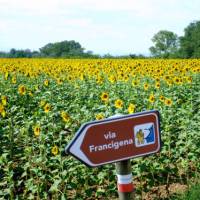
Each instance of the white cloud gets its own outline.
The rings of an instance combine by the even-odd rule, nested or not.
[[[102,11],[108,11],[112,12],[121,11],[133,12],[136,14],[143,16],[154,15],[155,11],[159,8],[170,5],[174,4],[172,0],[165,1],[155,0],[122,0],[124,1],[118,0],[103,0],[99,1],[91,0],[38,0],[0,0],[0,11],[5,12],[14,13],[20,11],[37,15],[56,14],[65,14],[73,10],[79,10]],[[184,1],[178,0],[176,2],[182,3]]]
[[[8,11],[10,15],[15,14],[22,12],[28,14],[36,14],[34,15],[43,14],[48,14],[52,12],[57,9],[56,6],[56,1],[50,0],[40,0],[42,1],[36,0],[28,0],[30,1],[22,0],[0,0],[0,9],[1,13],[8,13]]]
[[[200,4],[199,0],[193,0],[192,2],[187,0],[139,0],[103,0],[99,1],[95,0],[28,0],[30,1],[24,0],[0,0],[0,9],[1,13],[9,12],[10,14],[15,13],[19,11],[22,11],[26,13],[31,13],[36,15],[55,14],[66,14],[71,12],[72,10],[76,12],[81,10],[100,11],[107,11],[114,12],[118,11],[131,12],[136,15],[150,17],[148,16],[152,16],[163,17],[156,14],[158,13],[162,15],[166,13],[170,17],[171,12],[182,10],[187,10],[190,14],[194,8],[198,8]],[[178,13],[181,14],[181,12]]]

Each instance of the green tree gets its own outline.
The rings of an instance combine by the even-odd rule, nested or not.
[[[152,41],[154,44],[155,45],[149,48],[149,49],[152,55],[152,56],[162,58],[172,58],[177,56],[178,47],[179,42],[179,38],[178,38],[177,34],[174,33],[170,31],[165,30],[161,30],[153,36]]]
[[[84,53],[83,52],[84,48],[83,49],[79,43],[74,41],[75,40],[70,40],[72,41],[65,41],[53,43],[50,43],[41,48],[40,47],[40,51],[42,55],[42,56],[51,57],[70,57],[79,56]]]
[[[14,56],[15,58],[16,54],[17,50],[13,48],[12,48],[9,53],[9,57],[13,58]]]
[[[200,21],[196,21],[191,23],[184,29],[184,36],[180,37],[180,53],[181,57],[186,58],[200,58]]]
[[[31,58],[32,57],[32,53],[30,49],[22,50],[17,50],[13,48],[12,48],[8,54],[7,53],[8,57],[13,58]]]
[[[4,58],[8,57],[8,53],[4,52],[5,51],[0,51],[0,58]]]

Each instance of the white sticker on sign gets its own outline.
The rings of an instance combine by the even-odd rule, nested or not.
[[[136,147],[140,147],[145,146],[152,144],[156,143],[155,142],[155,131],[154,124],[152,123],[144,123],[146,124],[142,124],[134,126],[134,135],[135,143]]]

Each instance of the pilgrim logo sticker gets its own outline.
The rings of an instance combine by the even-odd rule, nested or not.
[[[135,142],[135,146],[138,147],[146,146],[152,144],[156,143],[155,142],[155,133],[154,124],[152,123],[147,123],[143,124],[137,125],[134,127],[134,134]]]

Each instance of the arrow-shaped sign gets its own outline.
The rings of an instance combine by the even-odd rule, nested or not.
[[[93,167],[128,159],[138,157],[155,153],[159,151],[161,146],[160,141],[159,111],[150,111],[149,112],[145,112],[128,115],[96,121],[90,122],[83,125],[76,134],[70,144],[66,147],[65,151],[71,154],[75,157],[80,160],[87,165]]]

